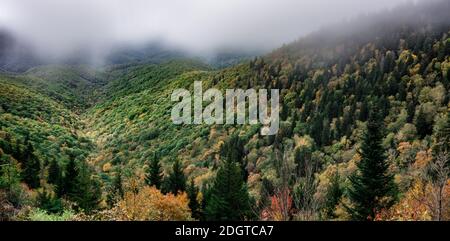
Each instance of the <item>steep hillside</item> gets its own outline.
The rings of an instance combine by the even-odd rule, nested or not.
[[[107,75],[103,72],[86,66],[68,66],[47,65],[29,69],[28,71],[22,74],[17,78],[19,82],[32,88],[48,96],[54,100],[64,105],[68,108],[79,112],[95,103],[97,94],[100,88],[106,84]]]
[[[50,202],[52,212],[58,212],[63,209],[61,202],[57,197],[65,196],[69,200],[76,201],[74,208],[82,208],[87,211],[89,209],[88,200],[97,200],[92,198],[93,189],[101,186],[94,187],[96,176],[92,173],[93,168],[88,165],[89,157],[95,152],[96,148],[92,141],[86,137],[83,132],[84,126],[77,113],[89,104],[88,96],[93,96],[96,82],[89,82],[73,72],[69,68],[48,66],[40,69],[35,69],[25,74],[0,75],[0,188],[1,212],[0,219],[9,219],[11,214],[35,204],[45,208]],[[77,182],[78,187],[83,187],[86,194],[74,194],[75,189],[70,188],[70,182]],[[53,188],[58,184],[60,188]]]
[[[128,165],[133,169],[140,169],[145,162],[157,149],[167,155],[183,148],[202,130],[207,133],[208,127],[182,128],[171,123],[170,114],[172,104],[170,97],[173,88],[187,87],[195,80],[203,79],[209,76],[208,68],[204,65],[190,61],[176,61],[158,65],[143,65],[126,71],[116,80],[112,80],[106,87],[104,101],[90,109],[84,116],[88,124],[88,134],[97,141],[103,152],[97,161],[101,164]]]
[[[9,113],[18,117],[44,121],[51,123],[70,126],[70,124],[74,122],[74,116],[60,104],[41,94],[34,90],[29,89],[23,85],[18,83],[17,79],[13,77],[2,77],[0,81],[2,86],[0,93],[0,100],[2,113]]]
[[[80,122],[76,115],[59,103],[40,93],[21,84],[17,83],[17,79],[8,77],[1,77],[0,83],[1,87],[0,94],[1,105],[0,106],[2,136],[17,144],[21,143],[28,134],[36,150],[44,157],[43,163],[47,163],[52,159],[59,158],[65,154],[60,152],[60,148],[66,144],[68,147],[77,146],[82,149],[82,142],[89,142],[86,140],[78,140],[77,131],[80,127]],[[88,153],[89,148],[83,152]]]
[[[131,94],[138,93],[144,90],[155,88],[156,85],[163,84],[168,80],[172,79],[184,73],[199,70],[210,70],[211,68],[205,64],[195,60],[186,59],[182,60],[172,60],[159,64],[151,64],[135,65],[123,67],[119,66],[117,67],[113,67],[109,70],[110,80],[104,89],[105,99],[109,100],[112,98],[119,98]]]

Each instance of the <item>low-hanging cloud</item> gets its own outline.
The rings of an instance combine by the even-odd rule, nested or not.
[[[155,39],[162,39],[167,43],[193,51],[206,52],[222,48],[261,50],[267,50],[292,41],[322,26],[372,12],[388,9],[406,1],[404,0],[209,0],[166,0],[162,1],[148,0],[0,0],[0,28],[5,28],[26,40],[42,55],[57,57],[65,56],[83,51],[101,55],[120,45],[140,44]]]

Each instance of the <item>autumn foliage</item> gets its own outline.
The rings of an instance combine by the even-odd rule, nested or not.
[[[270,207],[263,211],[262,215],[262,219],[264,220],[283,221],[288,221],[291,216],[292,216],[293,206],[293,200],[291,196],[289,188],[279,192],[274,195],[270,198],[271,202],[271,203]]]
[[[164,195],[159,190],[154,187],[150,187],[146,186],[139,191],[138,193],[130,192],[125,193],[124,198],[118,203],[117,210],[121,220],[140,220],[163,221],[174,221],[191,220],[191,213],[188,204],[188,199],[186,193],[182,193],[177,195],[170,194]]]

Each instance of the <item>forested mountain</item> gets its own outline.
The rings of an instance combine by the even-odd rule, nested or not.
[[[248,60],[257,55],[262,51],[222,50],[212,54],[197,54],[190,53],[184,50],[166,46],[162,42],[154,41],[156,42],[149,43],[142,46],[122,47],[110,54],[106,59],[107,64],[112,65],[123,66],[150,64],[160,64],[168,61],[169,60],[180,60],[189,58],[204,62],[216,69],[225,68],[239,63],[244,60]]]
[[[450,140],[450,15],[450,4],[447,0],[413,6],[405,5],[391,11],[363,17],[352,22],[329,27],[275,50],[270,54],[218,70],[199,61],[184,58],[152,63],[136,63],[113,65],[100,69],[78,66],[58,65],[37,67],[20,74],[0,74],[0,218],[26,220],[254,220],[450,220],[449,144]],[[281,94],[280,131],[274,136],[260,136],[260,125],[176,125],[169,119],[173,103],[169,97],[176,88],[192,89],[194,81],[202,81],[204,89],[214,87],[224,91],[228,88],[277,88]]]

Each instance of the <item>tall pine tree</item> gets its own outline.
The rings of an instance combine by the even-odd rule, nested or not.
[[[36,200],[39,207],[41,209],[45,210],[50,213],[59,213],[63,211],[63,207],[61,199],[56,197],[44,189],[40,191],[38,191],[38,192]]]
[[[156,153],[154,153],[153,157],[149,165],[145,179],[146,183],[150,186],[154,186],[158,189],[162,188],[161,187],[162,179],[163,178],[161,166],[159,159]]]
[[[92,173],[88,166],[85,162],[81,162],[78,168],[78,174],[74,180],[73,185],[68,193],[69,199],[77,203],[79,208],[88,213],[91,212],[97,208],[101,200],[101,184],[98,180],[91,177]]]
[[[192,215],[193,218],[197,219],[197,220],[201,218],[201,210],[200,204],[197,199],[199,191],[197,187],[195,186],[194,179],[191,179],[191,180],[187,188],[187,193],[189,201],[188,205],[191,211]]]
[[[183,169],[179,160],[177,159],[174,163],[172,167],[172,172],[169,176],[166,181],[166,186],[167,184],[166,191],[170,192],[176,195],[180,192],[184,192],[186,189],[186,178],[184,174]]]
[[[26,147],[23,154],[24,159],[23,160],[23,178],[24,180],[30,188],[36,188],[40,187],[40,162],[39,160],[34,153],[34,149],[32,144],[30,140],[26,137]]]
[[[374,220],[376,216],[382,209],[387,208],[393,205],[396,199],[396,186],[393,179],[393,175],[388,173],[389,163],[386,161],[385,152],[382,146],[382,139],[383,139],[381,118],[378,111],[374,110],[370,115],[367,124],[367,128],[364,134],[359,152],[361,159],[357,164],[357,171],[349,178],[351,186],[348,191],[349,198],[352,204],[347,209],[353,220]]]
[[[205,218],[208,220],[219,220],[234,221],[250,219],[253,217],[251,210],[250,199],[247,189],[247,186],[242,177],[242,170],[239,164],[233,159],[234,155],[228,155],[226,159],[218,171],[212,187],[210,191],[205,210]]]
[[[420,138],[424,138],[426,135],[430,135],[432,133],[433,127],[432,123],[430,123],[427,121],[427,117],[424,111],[423,112],[423,108],[420,108],[416,119],[416,126],[417,132],[420,137]]]
[[[66,167],[65,174],[60,187],[60,191],[59,191],[61,195],[65,195],[66,194],[70,196],[71,194],[75,195],[77,188],[77,183],[76,183],[79,173],[76,161],[74,156],[70,156],[69,162]]]
[[[50,165],[48,171],[48,183],[56,185],[59,185],[61,177],[61,171],[59,166],[57,162],[53,159],[50,163]]]
[[[239,164],[240,167],[242,171],[242,176],[245,182],[246,181],[247,181],[248,176],[248,172],[246,168],[247,164],[247,160],[244,158],[245,156],[244,142],[241,139],[237,134],[233,134],[221,147],[221,154],[222,158],[226,159],[227,158],[231,158],[235,163]]]

